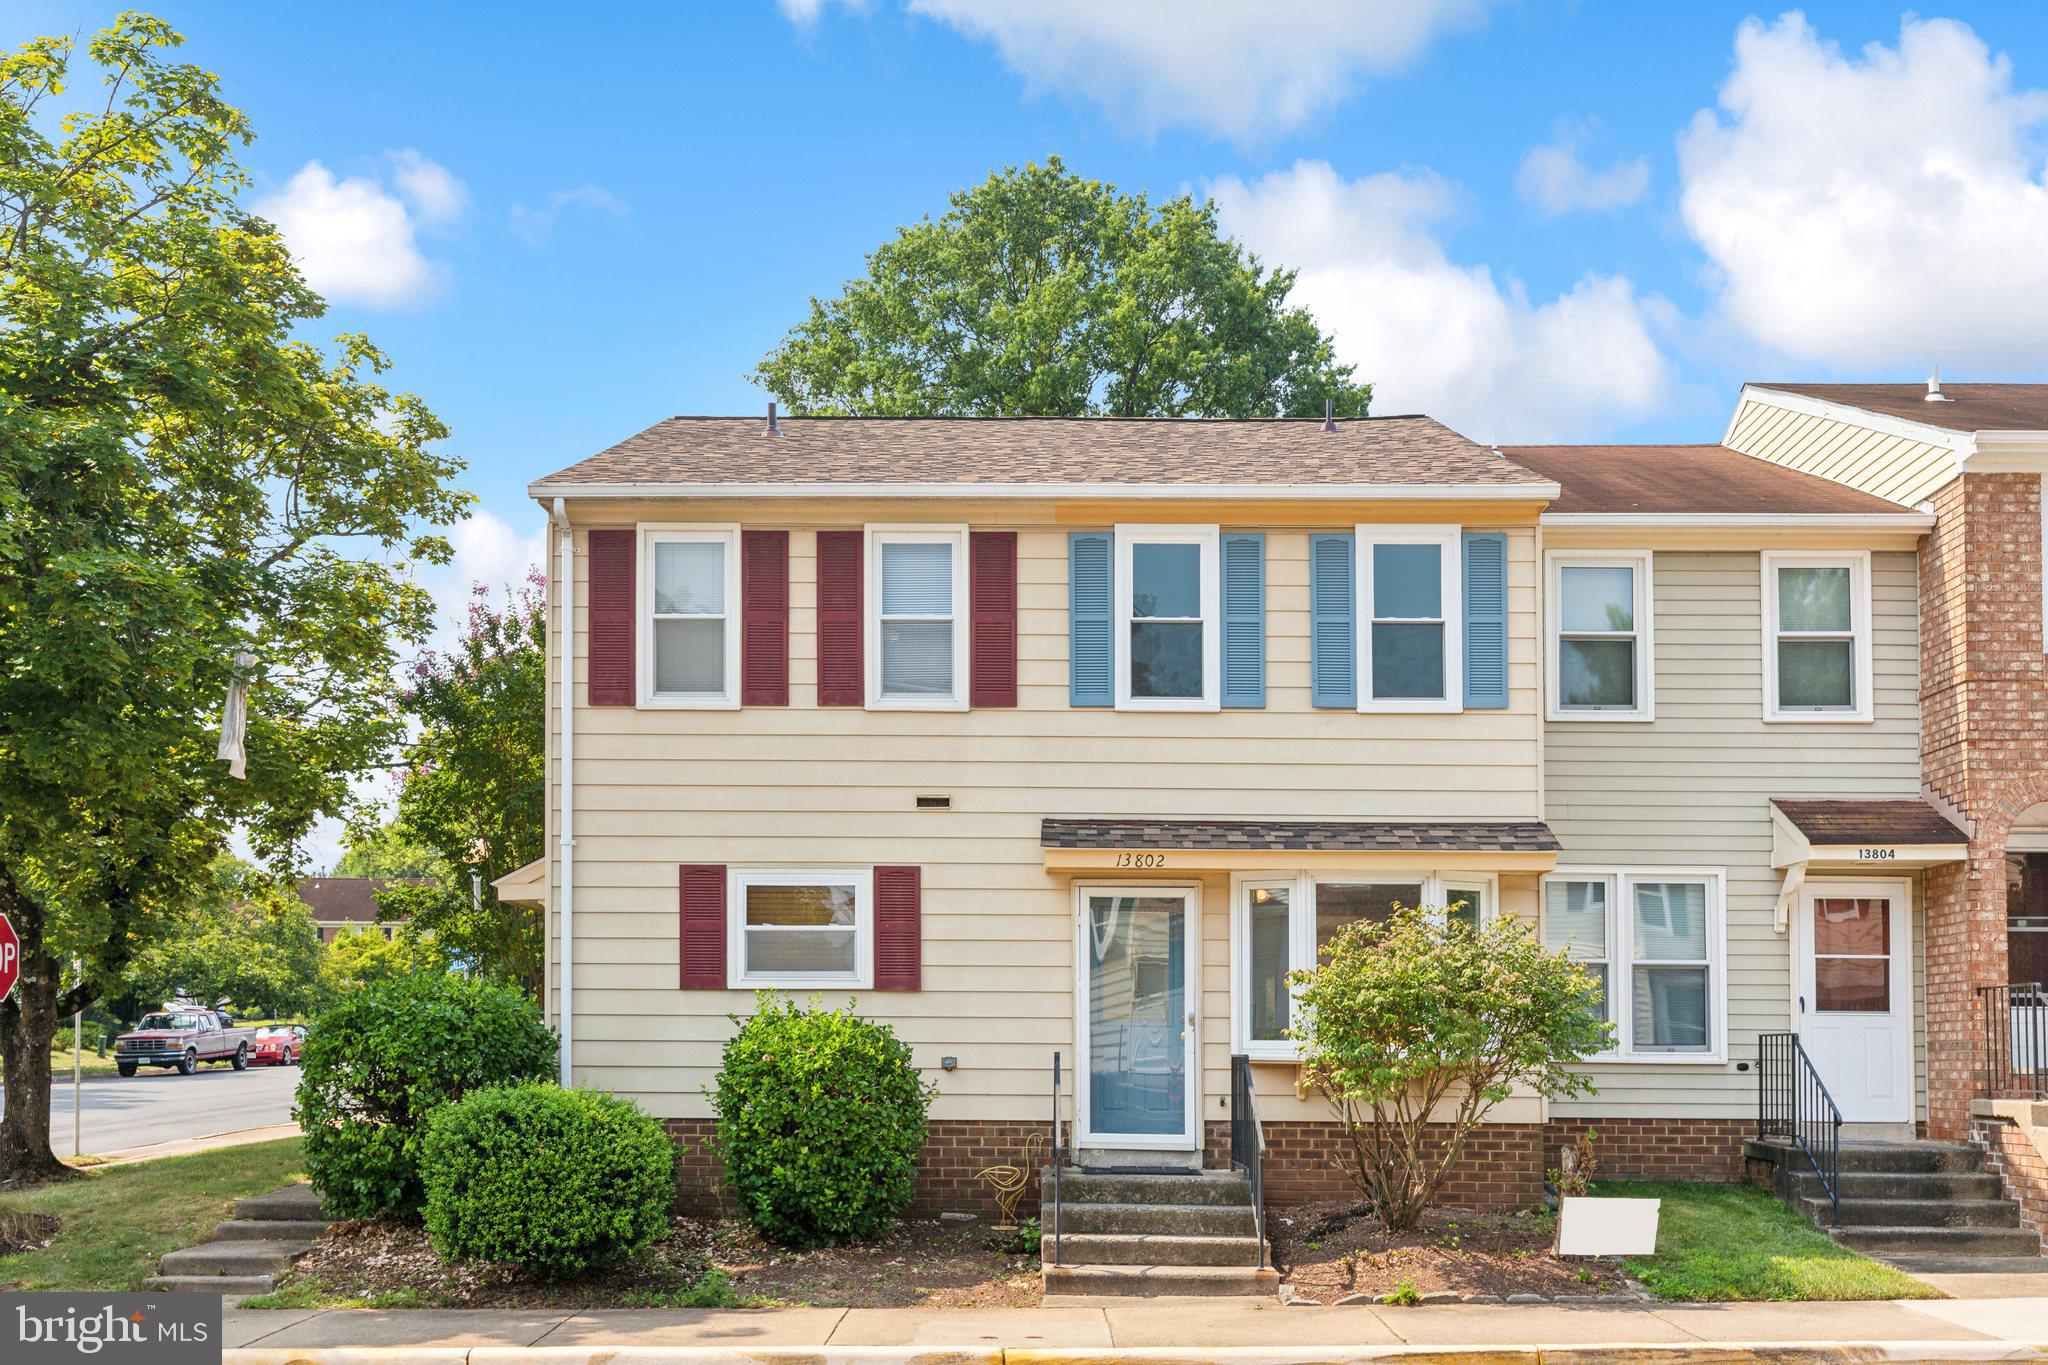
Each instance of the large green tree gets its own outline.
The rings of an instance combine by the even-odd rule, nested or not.
[[[948,213],[905,227],[868,257],[868,272],[830,301],[811,300],[809,315],[764,356],[752,377],[797,414],[1017,416],[1078,415],[1228,417],[1321,416],[1327,398],[1342,416],[1365,416],[1371,388],[1335,359],[1331,342],[1306,310],[1288,303],[1296,275],[1264,266],[1219,231],[1214,203],[1184,194],[1160,203],[1069,172],[1058,157],[1008,170],[952,197]]]
[[[321,958],[320,934],[308,907],[283,883],[226,854],[215,860],[210,886],[201,887],[184,926],[140,950],[127,976],[130,993],[149,1009],[171,998],[188,998],[211,1004],[230,1002],[242,1012],[271,1018],[299,1015],[310,1009]]]
[[[429,936],[458,963],[539,996],[542,966],[542,921],[535,907],[500,903],[487,884],[541,856],[545,805],[545,581],[536,569],[498,605],[483,584],[474,588],[463,633],[450,651],[424,653],[411,670],[406,698],[419,727],[403,767],[395,832],[406,845],[430,851],[441,872],[429,886],[388,886],[378,893],[381,917],[409,920],[411,933]]]
[[[61,1016],[114,992],[135,955],[170,924],[238,824],[266,863],[281,861],[318,816],[348,813],[351,778],[384,763],[403,735],[394,664],[432,625],[432,601],[409,579],[413,563],[450,557],[441,528],[460,516],[468,498],[448,485],[460,465],[430,448],[447,430],[420,401],[381,384],[385,358],[361,336],[325,348],[296,337],[296,326],[323,313],[273,227],[240,207],[249,181],[235,159],[251,128],[202,68],[169,60],[180,37],[157,19],[128,13],[85,45],[101,87],[67,100],[74,40],[38,38],[0,60],[0,905],[22,939],[22,980],[0,1012],[7,1103],[0,1124],[0,1183],[64,1175],[48,1144],[49,1044]],[[237,781],[214,755],[223,706],[240,652],[247,651],[247,778]]]

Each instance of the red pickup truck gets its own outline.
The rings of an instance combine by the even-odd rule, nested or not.
[[[247,1067],[252,1045],[253,1029],[234,1026],[232,1018],[215,1010],[177,1005],[145,1016],[134,1031],[122,1034],[116,1040],[117,1069],[122,1077],[132,1077],[140,1066],[171,1067],[188,1076],[203,1062],[229,1062],[236,1071]]]

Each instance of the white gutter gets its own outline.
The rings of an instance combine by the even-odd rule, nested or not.
[[[1540,513],[1539,524],[1548,527],[1593,527],[1657,529],[1828,529],[1923,531],[1931,529],[1936,521],[1931,513],[1902,509],[1895,512],[1835,513]]]
[[[1352,501],[1367,500],[1522,501],[1556,499],[1562,490],[1554,480],[1512,485],[1347,484],[1315,485],[1123,483],[892,483],[839,482],[699,483],[649,482],[553,484],[543,480],[528,486],[529,497],[555,499],[558,508],[563,498],[890,498],[1062,499],[1311,500]]]
[[[551,520],[558,529],[560,558],[557,642],[561,689],[559,857],[560,876],[557,915],[560,942],[558,960],[559,1083],[566,1088],[574,1084],[573,1056],[574,1008],[573,996],[574,824],[574,637],[575,543],[563,498],[555,498]]]

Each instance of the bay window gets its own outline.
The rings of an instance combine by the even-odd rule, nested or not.
[[[1869,553],[1801,554],[1766,552],[1762,555],[1766,719],[1773,721],[1868,721],[1872,717],[1870,569]]]
[[[1544,877],[1543,938],[1549,948],[1566,952],[1602,984],[1604,1018],[1617,1026],[1612,1056],[1645,1060],[1719,1060],[1726,1057],[1723,878],[1718,871],[1613,870],[1559,870]]]
[[[730,527],[643,528],[638,612],[645,628],[638,632],[638,694],[643,704],[678,707],[729,707],[737,705],[739,656],[736,554],[737,530]]]
[[[870,528],[868,539],[868,694],[869,706],[912,709],[960,709],[965,703],[967,633],[961,620],[965,591],[965,530],[960,528]]]

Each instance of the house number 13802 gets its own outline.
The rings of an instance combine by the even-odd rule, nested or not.
[[[1166,866],[1166,855],[1162,853],[1138,852],[1123,851],[1115,855],[1115,866],[1121,868],[1160,868]]]

